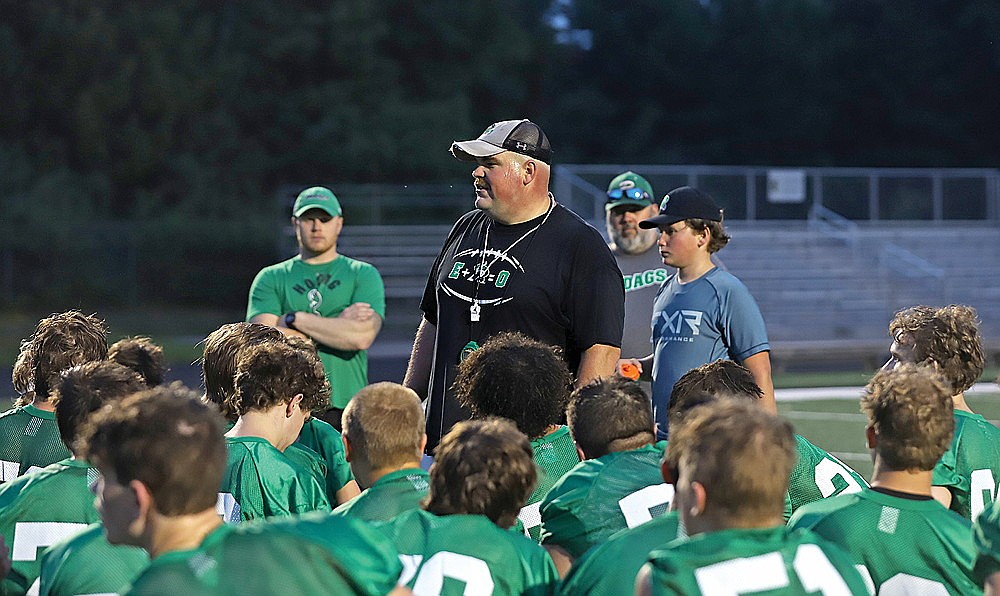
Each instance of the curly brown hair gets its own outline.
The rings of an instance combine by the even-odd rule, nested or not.
[[[751,372],[745,367],[731,360],[720,359],[690,370],[678,379],[671,392],[669,404],[669,413],[672,423],[674,418],[681,416],[688,410],[704,401],[705,394],[720,398],[746,400],[757,403],[763,396],[763,392],[756,383]]]
[[[469,409],[476,418],[496,416],[512,420],[518,428],[532,439],[542,436],[548,427],[561,423],[570,395],[572,376],[558,348],[544,344],[517,332],[505,332],[493,336],[459,365],[453,388],[458,403]]]
[[[915,362],[919,364],[934,364],[951,385],[954,394],[965,392],[977,381],[984,371],[985,358],[976,310],[972,307],[954,304],[936,309],[922,305],[911,307],[897,312],[889,325],[889,335],[899,343],[913,345]]]
[[[331,389],[321,362],[317,356],[281,341],[265,343],[249,348],[238,355],[235,383],[235,394],[229,402],[234,412],[241,415],[252,410],[267,410],[277,405],[287,403],[298,394],[302,394],[301,409],[305,411],[320,411],[328,409]]]
[[[219,407],[223,415],[230,421],[235,421],[239,415],[233,408],[230,402],[235,394],[235,381],[238,355],[245,349],[268,342],[281,342],[284,336],[276,327],[254,323],[239,322],[224,325],[207,336],[203,342],[203,355],[201,360],[203,385],[205,389],[205,397]]]
[[[163,349],[148,337],[142,336],[122,338],[110,346],[107,358],[135,371],[143,378],[146,385],[150,387],[160,385],[163,381],[166,368],[164,358]]]
[[[526,435],[519,431],[511,421],[498,418],[458,422],[442,439],[435,451],[435,460],[430,469],[430,485],[425,510],[438,515],[465,514],[477,514],[486,516],[500,528],[507,529],[512,526],[535,486],[537,475],[532,448]]]
[[[877,452],[880,458],[889,468],[899,471],[931,471],[951,444],[955,425],[951,388],[944,377],[929,367],[906,363],[895,368],[876,373],[868,384],[861,400],[861,410],[867,415],[869,423],[877,435]]]
[[[70,367],[88,362],[108,359],[107,330],[105,322],[94,315],[87,315],[75,309],[61,313],[54,314],[40,320],[32,336],[22,341],[21,352],[15,365],[13,380],[19,391],[26,389],[33,392],[38,399],[47,400],[58,384],[60,373]]]

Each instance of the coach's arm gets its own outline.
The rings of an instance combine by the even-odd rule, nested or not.
[[[575,387],[580,387],[597,378],[608,376],[614,373],[621,354],[620,348],[604,344],[593,344],[582,353],[576,376]]]
[[[436,339],[436,326],[422,318],[416,333],[407,368],[402,384],[414,391],[422,400],[427,398],[428,389]]]
[[[274,326],[287,335],[293,334],[297,331],[321,344],[334,349],[348,351],[366,350],[372,345],[382,326],[382,319],[368,303],[357,302],[347,307],[337,317],[324,317],[311,313],[300,311],[295,313],[295,329],[289,329],[284,323],[284,318],[271,314],[260,314],[254,317],[251,322]]]

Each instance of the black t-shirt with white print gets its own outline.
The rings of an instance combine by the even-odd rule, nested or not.
[[[454,226],[432,268],[421,303],[424,318],[436,326],[435,355],[428,394],[427,415],[428,451],[456,422],[470,417],[456,402],[450,389],[461,354],[470,340],[481,346],[488,338],[502,331],[519,331],[542,342],[561,348],[570,370],[575,374],[582,352],[594,344],[621,346],[624,312],[624,290],[622,274],[600,233],[557,202],[547,220],[544,215],[520,224],[504,225],[493,221],[486,212],[476,210],[462,216]],[[480,306],[479,321],[474,323],[469,311],[473,301]]]

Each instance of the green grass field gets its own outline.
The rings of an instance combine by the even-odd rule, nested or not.
[[[865,416],[860,412],[858,396],[845,391],[845,399],[799,400],[778,400],[778,411],[795,426],[796,431],[818,446],[833,454],[868,479],[872,471],[871,459],[865,444]],[[996,424],[1000,421],[1000,390],[993,392],[967,394],[967,402],[974,411]]]

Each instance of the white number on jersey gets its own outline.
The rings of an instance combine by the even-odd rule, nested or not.
[[[226,524],[237,524],[241,523],[241,507],[232,494],[219,492],[217,496],[216,511]]]
[[[524,528],[524,534],[530,537],[529,530],[540,526],[542,522],[540,512],[541,501],[524,506],[519,512],[518,517]]]
[[[773,552],[752,557],[732,559],[697,569],[694,574],[701,593],[706,595],[729,596],[783,588],[788,586],[790,582],[781,553]],[[850,596],[851,592],[846,583],[818,546],[813,544],[798,545],[792,567],[805,591],[821,593],[825,596]]]
[[[647,486],[624,497],[618,501],[619,507],[626,520],[627,527],[632,528],[652,520],[651,509],[658,506],[669,506],[674,494],[674,485],[663,483],[662,484]]]
[[[17,522],[15,525],[11,556],[12,561],[36,561],[39,549],[43,549],[71,535],[79,532],[86,528],[87,524],[81,523],[59,522]],[[37,595],[39,590],[39,581],[37,577],[27,592],[28,596]]]
[[[860,492],[862,488],[845,466],[837,460],[824,458],[816,467],[814,471],[814,480],[821,493],[824,498],[830,497],[836,493],[837,489],[833,482],[834,478],[839,477],[848,485],[840,494],[848,494]]]
[[[415,595],[440,594],[443,588],[445,577],[465,583],[464,595],[469,596],[487,596],[493,594],[494,582],[488,566],[485,561],[466,555],[444,551],[433,554],[421,565],[422,555],[398,555],[403,567],[403,571],[398,581],[399,585],[406,585],[416,574],[416,578],[412,590]]]
[[[10,481],[19,476],[20,463],[3,460],[0,460],[0,482]],[[27,474],[42,469],[40,466],[31,466],[24,472]]]
[[[883,582],[878,591],[879,596],[905,596],[918,594],[922,596],[947,596],[949,593],[948,589],[941,583],[928,579],[902,573],[900,573]]]
[[[973,471],[971,475],[970,485],[971,499],[970,505],[971,513],[971,518],[974,520],[980,515],[987,505],[991,503],[996,499],[997,492],[997,486],[991,469],[983,469]]]

